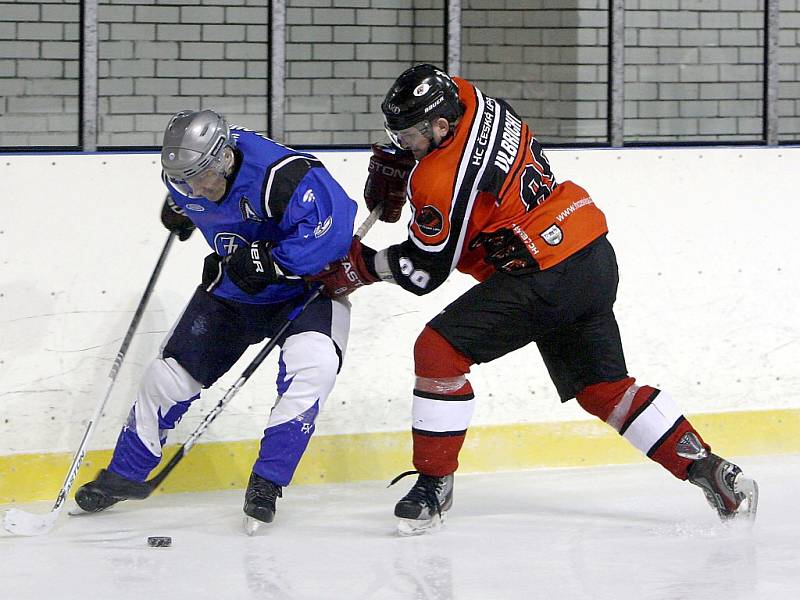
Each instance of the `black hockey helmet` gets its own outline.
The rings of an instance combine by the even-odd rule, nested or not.
[[[442,70],[430,64],[419,64],[407,70],[400,75],[387,93],[381,106],[387,131],[392,138],[392,131],[398,131],[412,127],[423,121],[431,121],[437,118],[444,118],[453,123],[461,116],[463,109],[458,97],[458,88],[455,82]]]

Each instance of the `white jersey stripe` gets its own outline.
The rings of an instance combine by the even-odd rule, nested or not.
[[[451,272],[455,269],[460,259],[473,207],[478,194],[478,184],[481,180],[488,165],[491,153],[487,151],[484,155],[481,166],[475,177],[473,186],[470,192],[468,204],[463,220],[463,225],[459,234],[459,238],[458,243],[454,252],[450,268]],[[499,127],[501,107],[496,103],[494,99],[489,99],[495,106],[495,115],[489,140],[486,147],[489,149],[494,148],[495,141]],[[473,142],[470,146],[469,151],[465,153],[462,163],[459,176],[459,183],[456,189],[456,199],[461,186],[460,180],[463,178],[463,172],[470,163],[475,139],[477,139],[478,135],[470,136]],[[482,115],[485,101],[481,92],[477,90],[479,106]],[[480,123],[476,123],[476,127],[480,126]]]
[[[476,117],[472,125],[472,129],[468,136],[468,143],[460,163],[450,206],[449,223],[453,223],[453,215],[457,208],[457,204],[462,195],[462,189],[465,185],[464,180],[468,171],[472,167],[471,160],[478,134],[485,117],[485,96],[476,88],[477,101]],[[464,216],[458,220],[462,223],[456,247],[453,254],[450,271],[454,270],[460,258],[472,210],[477,193],[477,184],[481,179],[487,167],[490,152],[486,152],[483,156],[480,167],[474,178],[472,189],[468,190],[469,196]],[[417,217],[412,204],[412,217],[409,223],[409,239],[419,248],[427,253],[438,252],[445,248],[450,241],[450,234],[440,244],[432,245],[424,244],[414,236],[411,226]],[[492,124],[491,134],[486,148],[492,148],[498,131],[500,105],[494,104],[495,114]],[[494,103],[493,99],[488,100]]]
[[[484,105],[483,94],[476,88],[477,98],[477,102],[476,117],[472,126],[472,130],[468,135],[468,144],[461,161],[459,165],[458,174],[454,188],[454,194],[451,200],[448,218],[452,226],[452,217],[456,203],[460,195],[459,193],[463,185],[463,181],[466,170],[469,165],[469,158],[473,150],[476,137],[475,131],[479,129],[484,117]],[[412,218],[409,224],[409,228],[410,238],[418,248],[426,252],[438,252],[445,248],[450,239],[451,229],[448,235],[441,243],[434,245],[426,245],[419,241],[413,233],[411,226],[416,219],[412,205]],[[468,211],[462,222],[465,229],[469,221],[470,211]],[[460,254],[460,246],[454,255],[457,263],[457,258]],[[455,266],[451,266],[451,272]]]

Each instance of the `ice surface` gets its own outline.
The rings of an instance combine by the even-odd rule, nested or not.
[[[275,521],[250,538],[242,530],[243,491],[166,495],[124,503],[104,514],[63,516],[50,535],[28,539],[0,533],[0,578],[3,600],[170,599],[372,599],[467,600],[576,598],[598,600],[742,599],[751,600],[796,598],[800,585],[800,522],[796,509],[800,492],[800,456],[739,458],[738,464],[761,485],[759,517],[753,528],[722,525],[696,487],[675,480],[654,464],[585,469],[546,470],[480,475],[456,475],[454,504],[443,531],[406,539],[395,534],[393,503],[408,490],[400,484],[388,489],[385,482],[292,487],[285,489]],[[172,548],[150,548],[145,541],[149,535],[172,536]],[[48,512],[50,503],[23,506],[26,510]]]

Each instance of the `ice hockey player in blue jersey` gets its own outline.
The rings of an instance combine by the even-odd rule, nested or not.
[[[151,492],[145,480],[161,459],[167,436],[200,393],[228,371],[250,345],[272,337],[294,307],[308,297],[309,287],[302,277],[320,272],[327,263],[348,254],[357,206],[317,158],[288,148],[252,131],[228,125],[224,117],[208,109],[197,112],[182,111],[174,115],[166,128],[161,156],[162,177],[169,193],[162,209],[161,222],[185,241],[196,227],[214,251],[205,259],[202,281],[143,376],[133,407],[120,434],[109,466],[76,492],[75,500],[84,511],[97,512],[125,499],[146,497]],[[256,520],[271,523],[283,487],[288,485],[315,429],[315,420],[332,389],[345,352],[349,330],[350,302],[319,297],[300,314],[280,341],[277,401],[270,414],[245,495],[244,513]]]

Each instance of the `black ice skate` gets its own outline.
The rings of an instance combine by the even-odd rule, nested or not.
[[[453,488],[454,478],[453,473],[443,477],[436,477],[425,475],[416,471],[407,471],[394,479],[390,484],[391,486],[404,477],[413,474],[419,474],[417,481],[408,493],[396,504],[394,513],[399,519],[397,532],[401,535],[416,535],[439,529],[444,523],[445,512],[451,508],[453,500]]]
[[[744,476],[740,468],[736,465],[716,455],[710,453],[702,447],[694,434],[690,432],[685,434],[678,444],[678,454],[687,458],[695,458],[688,471],[688,481],[701,488],[708,502],[717,512],[722,521],[737,520],[755,520],[758,498],[758,487],[755,481]]]
[[[276,512],[276,502],[278,497],[282,497],[282,488],[271,481],[267,480],[252,472],[250,477],[245,495],[245,501],[243,509],[245,514],[245,530],[248,535],[253,535],[263,523],[272,523]]]
[[[143,499],[148,497],[152,490],[148,483],[132,481],[105,469],[101,469],[95,479],[79,488],[74,496],[77,504],[83,511],[92,513],[104,510],[123,500],[130,499]]]

